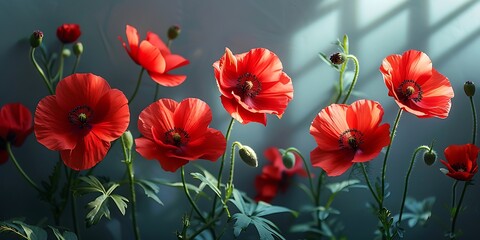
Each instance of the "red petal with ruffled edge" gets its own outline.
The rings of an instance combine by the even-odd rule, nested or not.
[[[68,150],[64,150],[60,151],[63,162],[69,167],[77,171],[82,170],[90,169],[102,160],[106,155],[110,146],[110,142],[103,141],[94,135],[95,134],[90,133],[78,141],[74,149]]]

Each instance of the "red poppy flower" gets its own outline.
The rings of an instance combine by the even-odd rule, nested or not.
[[[44,97],[39,103],[36,110],[34,122],[35,126],[34,131],[38,141],[49,149],[60,151],[63,162],[69,167],[75,170],[85,170],[94,166],[104,158],[110,147],[110,142],[120,137],[128,127],[130,115],[128,105],[128,101],[123,93],[119,90],[110,88],[106,80],[101,77],[91,74],[74,74],[65,78],[57,84],[56,95]]]
[[[6,162],[8,159],[8,154],[6,150],[6,146],[7,142],[17,147],[21,146],[25,140],[27,136],[31,134],[33,130],[32,119],[32,115],[29,109],[23,105],[19,103],[10,103],[12,104],[7,104],[0,108],[0,164]]]
[[[75,42],[80,36],[81,35],[80,26],[77,24],[64,24],[60,26],[59,26],[56,33],[58,38],[62,43],[66,44]]]
[[[355,163],[369,161],[377,157],[383,147],[387,146],[390,142],[390,137],[389,124],[384,124],[380,125],[383,117],[383,109],[379,103],[371,100],[359,100],[350,105],[338,104],[333,104],[327,107],[320,112],[313,121],[310,129],[310,133],[315,139],[318,146],[310,154],[312,165],[321,168],[326,172],[328,176],[337,176],[342,174]]]
[[[216,161],[224,152],[226,147],[226,139],[220,131],[208,127],[212,119],[211,111],[208,105],[199,99],[192,98],[188,98],[179,103],[170,99],[161,99],[151,104],[140,113],[138,124],[139,130],[143,137],[135,139],[136,147],[136,151],[146,159],[154,159],[158,160],[162,168],[166,171],[174,172],[182,166],[193,160],[204,159],[212,161]]]
[[[277,56],[272,52],[266,49],[262,48],[253,49],[246,53],[234,55],[227,47],[225,53],[218,61],[213,64],[215,77],[221,94],[221,101],[226,110],[234,118],[241,123],[246,124],[250,122],[257,122],[266,125],[266,114],[273,114],[280,118],[283,114],[289,102],[293,97],[293,88],[291,79],[283,70],[282,64]]]
[[[161,39],[159,36],[151,32],[147,32],[146,40],[140,41],[137,29],[127,24],[126,29],[126,34],[129,47],[127,47],[127,42],[126,44],[120,36],[119,39],[122,42],[123,46],[133,61],[147,70],[150,76],[154,81],[163,86],[171,87],[179,85],[186,79],[186,75],[179,75],[169,74],[170,71],[188,64],[188,60],[179,55],[172,54],[169,49]]]
[[[447,117],[451,106],[451,99],[455,95],[448,79],[433,68],[430,58],[424,53],[416,50],[409,50],[400,55],[391,55],[384,59],[380,69],[387,87],[389,91],[388,95],[393,97],[400,108],[421,118],[426,118],[437,117],[443,119]]]
[[[448,171],[446,174],[448,176],[461,181],[470,181],[478,170],[477,159],[480,148],[472,144],[466,144],[464,145],[450,145],[444,150],[444,154],[447,161],[441,160],[441,163],[447,167]]]
[[[280,190],[284,192],[288,186],[290,181],[293,176],[297,174],[303,176],[307,176],[306,172],[303,168],[302,159],[296,154],[294,154],[295,158],[295,165],[291,169],[287,169],[284,165],[282,159],[282,151],[285,151],[274,147],[272,147],[265,150],[264,155],[265,157],[271,164],[264,166],[261,174],[256,177],[255,182],[255,186],[257,191],[257,195],[254,200],[258,201],[271,202],[278,192]]]

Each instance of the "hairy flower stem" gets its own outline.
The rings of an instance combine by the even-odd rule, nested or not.
[[[76,200],[75,195],[73,190],[79,173],[78,171],[70,170],[70,176],[68,182],[68,186],[70,194],[71,208],[72,218],[74,229],[76,235],[78,240],[81,240],[80,232],[79,227],[77,220]]]
[[[334,102],[334,103],[338,103],[339,102],[341,97],[343,94],[343,85],[344,75],[348,62],[349,59],[347,57],[346,60],[342,64],[340,68],[339,79],[339,85],[338,94]],[[345,55],[349,55],[349,51],[348,36],[346,35],[344,35],[343,40],[341,44]]]
[[[381,194],[382,195],[378,196],[380,201],[379,203],[379,207],[380,211],[383,208],[384,204],[385,188],[386,168],[388,157],[393,141],[399,122],[403,110],[400,108],[396,117],[391,133],[390,138],[390,142],[386,150],[386,151],[383,163],[381,181]]]
[[[222,156],[220,164],[220,167],[217,179],[217,188],[220,189],[222,180],[221,181],[223,169],[226,156],[226,153],[228,152],[225,151]],[[229,140],[235,119],[233,118],[232,118],[227,129],[226,136],[226,140],[228,143],[228,139]],[[216,213],[215,211],[218,198],[219,197],[215,194],[212,207],[211,214],[210,214],[212,218],[214,218]]]
[[[140,86],[142,79],[143,74],[145,70],[143,67],[142,67],[138,77],[136,86],[134,92],[130,98],[128,102],[129,105],[132,101],[133,101],[136,96]]]
[[[475,145],[476,141],[477,123],[477,116],[475,106],[473,99],[473,96],[470,96],[469,98],[470,100],[472,112],[473,118],[472,139],[472,144]]]
[[[129,184],[131,197],[131,205],[132,211],[131,209],[132,219],[132,225],[135,237],[136,240],[140,240],[140,233],[139,228],[137,223],[136,206],[135,180],[134,173],[133,164],[133,160],[131,154],[131,150],[127,145],[127,144],[122,136],[121,140],[122,142],[122,147],[125,159],[125,163],[127,167],[128,176],[129,180]]]
[[[53,95],[54,93],[54,91],[52,85],[50,81],[46,76],[44,72],[37,62],[35,58],[35,49],[37,48],[30,48],[30,58],[34,66],[38,72],[41,76],[44,81],[44,82],[47,87],[50,94]]]
[[[402,218],[404,207],[405,202],[408,188],[409,179],[415,160],[417,155],[420,150],[430,151],[431,149],[431,147],[425,146],[421,146],[417,148],[416,148],[410,162],[409,168],[406,175],[405,179],[405,183],[402,201],[401,204],[399,216],[398,220],[398,224],[400,224],[402,220]]]
[[[185,176],[184,166],[182,166],[181,169],[181,175],[183,188],[189,202],[197,214],[202,220],[204,223],[208,223],[208,222],[203,215],[200,210],[196,203],[193,200],[190,194],[186,183]]]
[[[468,185],[469,185],[469,181],[465,181],[463,190],[462,191],[458,204],[456,208],[454,208],[454,215],[452,220],[451,227],[450,238],[451,240],[456,239],[455,228],[456,221],[459,213],[461,209],[461,205],[463,201],[466,190]]]
[[[349,89],[347,93],[342,102],[342,104],[344,104],[346,103],[348,99],[351,94],[351,93],[355,86],[358,79],[359,73],[359,62],[357,58],[353,55],[347,55],[347,62],[348,60],[348,59],[352,59],[355,65],[355,70],[353,79]]]
[[[235,147],[240,147],[242,146],[240,142],[236,141],[234,142],[233,142],[231,147],[230,162],[231,163],[230,166],[229,178],[227,186],[227,193],[224,200],[224,208],[227,212],[228,217],[230,218],[230,213],[226,205],[230,197],[233,190],[233,180],[234,176],[235,156]]]
[[[380,201],[377,195],[373,189],[373,188],[369,179],[368,176],[365,165],[364,163],[360,163],[362,171],[366,181],[368,187],[372,195],[377,203],[378,204],[380,205]]]
[[[7,141],[6,147],[10,158],[14,163],[17,169],[29,184],[36,190],[37,190],[40,194],[42,191],[32,180],[21,167],[17,161],[11,149],[11,145],[10,142]]]
[[[81,55],[77,55],[79,56],[76,56],[75,62],[73,67],[71,75],[72,73],[73,75],[76,71],[80,61],[81,57]]]

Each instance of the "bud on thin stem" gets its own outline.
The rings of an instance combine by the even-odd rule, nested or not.
[[[37,30],[33,32],[30,38],[30,44],[32,48],[36,48],[40,46],[42,42],[43,38],[43,32]]]
[[[172,26],[168,29],[167,34],[169,40],[173,40],[177,38],[179,35],[181,31],[181,29],[178,25],[174,25]]]
[[[467,96],[470,97],[474,96],[475,92],[475,84],[473,82],[469,81],[467,81],[466,83],[465,81],[464,87],[464,91]]]

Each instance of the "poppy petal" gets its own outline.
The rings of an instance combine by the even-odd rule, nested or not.
[[[164,58],[159,49],[152,45],[150,42],[146,41],[142,41],[140,44],[138,51],[138,60],[141,66],[143,67],[150,72],[160,73],[164,73],[166,65],[166,63]]]
[[[70,168],[78,171],[83,170],[90,169],[102,160],[106,155],[110,147],[110,142],[103,141],[93,134],[87,134],[84,138],[77,142],[77,144],[74,149],[68,150],[60,150],[61,157],[64,163]]]
[[[349,151],[326,151],[319,148],[315,148],[310,154],[311,161],[313,166],[322,168],[326,172],[328,176],[338,176],[342,174],[348,170],[353,164],[352,160],[354,156],[354,153]]]

